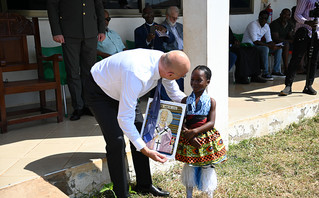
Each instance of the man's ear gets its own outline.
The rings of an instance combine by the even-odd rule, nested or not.
[[[167,75],[170,77],[172,77],[175,73],[170,71],[166,73],[168,74]]]
[[[210,80],[207,80],[207,84],[211,83],[210,82]]]

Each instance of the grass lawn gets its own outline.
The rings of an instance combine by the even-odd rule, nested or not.
[[[319,197],[319,116],[312,119],[305,120],[297,124],[293,124],[285,129],[274,134],[242,141],[238,144],[229,146],[228,155],[228,161],[222,164],[216,166],[218,178],[218,187],[214,194],[214,197],[275,197]],[[170,172],[160,173],[153,175],[153,183],[167,190],[171,193],[171,197],[186,197],[185,189],[179,179],[182,167],[182,163],[176,163],[176,165]],[[200,198],[205,197],[205,194],[195,190],[194,197]],[[138,194],[130,196],[133,198],[154,197],[150,195],[142,195]],[[98,198],[106,197],[110,197],[101,195]]]

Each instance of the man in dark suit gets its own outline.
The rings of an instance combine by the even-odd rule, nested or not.
[[[78,120],[84,114],[90,114],[89,110],[85,106],[85,101],[83,100],[82,79],[88,76],[91,68],[96,61],[97,47],[97,41],[103,41],[105,38],[105,28],[103,7],[102,0],[80,0],[47,0],[47,7],[49,20],[54,41],[62,44],[64,60],[66,66],[67,80],[74,110],[73,114],[70,118],[71,121]]]
[[[172,33],[167,31],[166,27],[165,27],[154,22],[154,14],[153,9],[149,6],[148,6],[143,9],[142,17],[145,19],[145,23],[139,27],[135,29],[134,33],[135,43],[135,48],[155,49],[157,50],[164,51],[163,43],[165,42],[167,43],[171,43],[175,41],[175,37]],[[158,36],[160,32],[161,36]]]

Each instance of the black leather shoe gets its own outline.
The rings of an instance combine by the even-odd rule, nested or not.
[[[73,110],[75,111],[73,112],[71,117],[70,118],[71,121],[74,121],[79,120],[84,113],[83,109],[75,109],[77,110]]]
[[[267,80],[260,78],[262,77],[256,76],[252,76],[251,78],[251,82],[264,83],[268,82],[267,81]]]
[[[248,77],[240,77],[242,78],[237,78],[235,79],[235,83],[240,84],[249,84],[250,82],[250,81]]]
[[[154,196],[158,196],[165,197],[169,196],[170,193],[166,191],[164,191],[160,188],[158,187],[154,187],[156,186],[152,185],[148,188],[138,187],[137,186],[135,190],[137,193],[146,194],[150,193]]]
[[[303,93],[305,93],[311,95],[316,95],[317,94],[317,90],[316,92],[312,87],[313,86],[309,86],[304,88]]]

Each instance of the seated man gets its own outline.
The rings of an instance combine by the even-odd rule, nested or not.
[[[265,83],[267,81],[259,77],[260,73],[261,75],[260,64],[260,60],[258,52],[256,48],[254,47],[244,47],[240,46],[240,41],[237,40],[233,34],[233,33],[230,27],[229,28],[229,40],[230,46],[229,53],[230,53],[229,57],[230,61],[229,60],[230,67],[235,63],[236,63],[235,74],[235,82],[239,84],[248,84],[251,82]],[[235,55],[235,58],[232,57],[231,55]],[[248,78],[251,77],[250,79]]]
[[[137,48],[154,49],[162,51],[164,51],[163,43],[165,42],[167,43],[171,43],[175,41],[175,37],[174,36],[171,32],[167,31],[166,27],[165,27],[154,22],[154,13],[152,7],[148,6],[147,6],[143,9],[143,13],[142,16],[145,20],[145,23],[139,27],[135,29],[134,33],[135,43],[135,47]]]
[[[163,25],[167,28],[167,30],[173,34],[175,38],[175,41],[171,43],[163,43],[164,45],[164,49],[165,51],[178,50],[183,50],[183,25],[180,23],[176,22],[178,18],[179,14],[179,10],[178,7],[174,6],[171,6],[166,9],[166,18],[162,24]]]
[[[254,45],[257,49],[260,55],[261,60],[263,69],[262,79],[263,78],[266,80],[273,80],[273,77],[269,74],[268,67],[268,59],[269,53],[274,53],[275,60],[274,62],[273,73],[279,76],[283,76],[285,75],[281,73],[281,62],[282,50],[280,46],[276,46],[274,42],[272,40],[269,25],[267,24],[267,20],[269,16],[269,13],[265,10],[264,10],[259,13],[259,19],[250,23],[249,23],[245,31],[243,38],[243,43],[249,43]],[[262,37],[265,37],[266,41],[267,42],[262,42]]]
[[[166,9],[166,18],[162,24],[164,26],[168,29],[167,30],[173,34],[175,38],[175,41],[171,43],[167,43],[165,42],[163,43],[164,49],[164,51],[179,50],[183,50],[183,25],[180,23],[176,22],[178,18],[179,14],[179,8],[175,6],[171,6]],[[161,93],[161,99],[170,101],[170,99],[167,94],[164,88],[162,86]],[[181,91],[184,91],[184,78],[181,78],[175,81],[178,83],[178,84]]]
[[[99,41],[97,45],[97,55],[102,56],[100,57],[104,58],[108,57],[114,54],[122,51],[126,49],[119,34],[112,30],[111,31],[108,27],[110,19],[111,21],[111,17],[109,17],[109,15],[108,11],[104,10],[105,19],[105,23],[106,33],[105,31],[106,38],[101,42]]]
[[[270,24],[271,34],[273,40],[276,44],[281,43],[283,44],[282,59],[283,57],[284,71],[286,72],[288,67],[288,63],[289,53],[290,47],[293,41],[293,25],[289,22],[291,13],[289,9],[285,7],[282,11],[279,18],[275,20]]]

